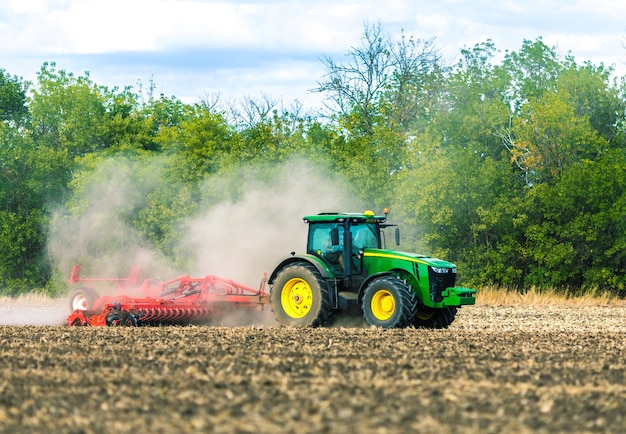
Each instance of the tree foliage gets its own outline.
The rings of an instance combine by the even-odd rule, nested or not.
[[[0,69],[0,121],[10,122],[14,125],[21,125],[23,121],[28,115],[28,108],[26,105],[28,83],[25,83],[22,79],[15,76],[11,76],[2,69]]]
[[[174,97],[154,94],[154,82],[146,89],[109,89],[93,82],[88,72],[78,76],[45,62],[34,84],[0,70],[0,287],[3,294],[15,294],[35,288],[55,292],[56,273],[67,274],[68,264],[58,258],[108,260],[120,252],[147,251],[184,270],[190,254],[181,247],[184,222],[223,200],[236,201],[249,189],[254,176],[271,179],[275,165],[287,164],[288,177],[301,177],[302,165],[288,165],[296,157],[315,165],[321,165],[345,181],[355,198],[373,208],[391,207],[393,215],[404,220],[403,249],[435,254],[458,264],[462,283],[503,285],[520,289],[547,286],[568,290],[607,289],[626,291],[626,152],[624,128],[626,113],[626,80],[604,65],[580,64],[537,39],[524,41],[519,51],[500,54],[491,40],[463,49],[456,65],[445,64],[433,40],[421,40],[402,32],[395,40],[379,23],[366,25],[359,46],[349,48],[344,58],[322,57],[326,73],[314,88],[327,99],[322,117],[306,113],[298,102],[287,108],[271,97],[247,98],[225,107],[216,100],[187,104]]]

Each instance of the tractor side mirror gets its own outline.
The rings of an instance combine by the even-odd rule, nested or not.
[[[334,246],[338,246],[339,244],[339,230],[337,227],[333,227],[335,228],[332,228],[330,233],[331,239],[331,244]]]
[[[398,226],[396,226],[395,229],[394,233],[395,235],[395,239],[396,245],[400,246],[400,231]]]

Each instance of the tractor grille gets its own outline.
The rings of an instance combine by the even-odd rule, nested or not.
[[[456,269],[452,268],[438,269],[436,270],[432,267],[428,267],[430,292],[430,298],[432,302],[440,302],[443,300],[442,291],[449,287],[454,287],[456,279]]]

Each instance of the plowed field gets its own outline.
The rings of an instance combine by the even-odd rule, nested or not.
[[[385,433],[426,432],[483,433],[626,432],[626,312],[624,306],[540,307],[474,306],[461,309],[454,324],[447,330],[381,330],[363,326],[359,321],[324,329],[293,329],[270,326],[221,327],[217,326],[142,328],[74,328],[46,325],[0,325],[0,432],[31,433],[180,433],[203,432],[226,433]]]

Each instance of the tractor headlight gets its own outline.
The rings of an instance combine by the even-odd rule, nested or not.
[[[434,272],[438,274],[446,274],[450,271],[448,270],[452,270],[452,273],[456,273],[456,269],[454,267],[453,269],[441,267],[431,267]]]

